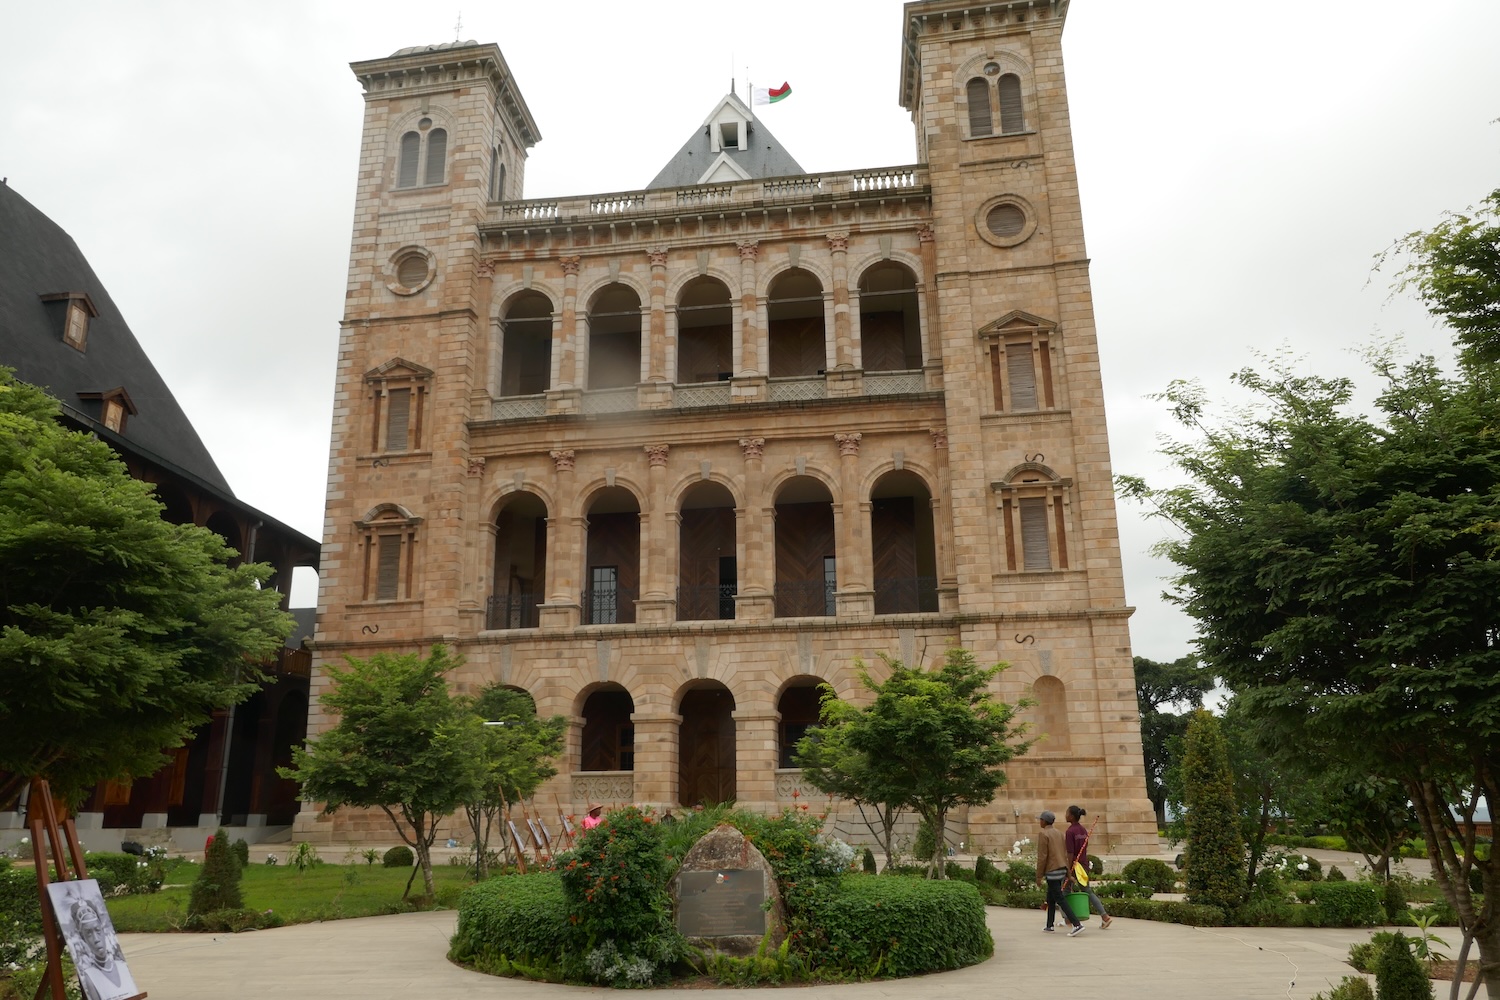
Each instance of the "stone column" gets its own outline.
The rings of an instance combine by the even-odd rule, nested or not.
[[[853,341],[848,281],[847,250],[849,235],[846,231],[827,234],[832,261],[833,332],[834,350],[833,354],[834,368],[839,369],[857,368],[856,349]]]
[[[642,547],[644,567],[641,595],[637,605],[637,621],[642,624],[657,624],[675,620],[675,599],[670,585],[673,577],[671,553],[675,547],[670,544],[668,513],[666,509],[666,482],[669,446],[665,444],[644,446],[649,462],[650,487],[644,543]]]
[[[668,252],[667,247],[653,247],[647,251],[651,266],[648,308],[649,312],[643,356],[639,404],[642,409],[659,409],[671,406],[671,381],[668,370],[668,339],[666,316],[666,268]]]
[[[463,572],[458,605],[460,621],[464,623],[464,634],[473,634],[485,627],[485,606],[492,581],[484,580],[485,547],[467,543],[462,554]],[[484,456],[470,456],[468,463],[468,475],[465,492],[465,506],[472,514],[473,521],[482,524],[487,520],[479,509],[487,462]],[[493,522],[490,523],[488,553],[493,553]]]
[[[583,556],[585,520],[581,515],[566,514],[560,510],[551,513],[548,520],[548,600],[540,609],[540,627],[545,628],[570,628],[580,624],[581,611],[579,578]],[[558,504],[575,502],[575,452],[570,449],[550,451],[555,467],[554,496]]]
[[[740,620],[766,620],[774,617],[774,518],[767,518],[768,500],[764,495],[764,470],[763,453],[765,438],[740,438],[745,465],[744,486],[744,506],[736,512],[736,552],[738,572],[738,592],[736,600],[736,618]]]
[[[548,414],[578,413],[583,374],[580,356],[580,325],[577,314],[577,288],[581,257],[574,255],[559,257],[564,275],[564,289],[556,340],[552,386],[548,393]]]
[[[935,231],[930,223],[922,223],[917,230],[923,273],[921,277],[925,320],[922,347],[927,390],[938,390],[942,388],[941,330]]]
[[[860,432],[835,434],[840,454],[840,496],[835,508],[837,549],[836,560],[838,614],[842,617],[869,617],[873,615],[872,558],[869,541],[868,516],[860,495],[859,464]]]
[[[779,713],[761,708],[733,711],[736,734],[736,801],[754,808],[761,807],[771,808],[776,804],[776,769],[779,762]]]
[[[674,808],[678,807],[679,759],[679,734],[682,717],[675,713],[649,714],[638,712],[630,716],[634,726],[635,771],[634,776],[634,802],[639,805],[649,805],[661,808]]]
[[[954,546],[955,542],[951,493],[951,480],[948,459],[948,439],[946,430],[930,429],[934,453],[933,463],[937,475],[936,491],[931,501],[933,510],[936,540],[936,567],[938,578],[939,610],[944,613],[956,613],[959,607],[957,575]]]
[[[758,402],[765,398],[768,363],[765,335],[758,322],[757,269],[759,241],[739,241],[741,298],[740,307],[740,321],[734,333],[734,374],[731,389],[733,402]]]

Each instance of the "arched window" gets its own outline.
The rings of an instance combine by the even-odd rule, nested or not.
[[[447,133],[445,129],[435,128],[432,118],[424,117],[418,123],[416,129],[403,134],[400,141],[396,187],[401,188],[442,185],[445,181]]]
[[[981,77],[977,77],[970,80],[967,85],[967,96],[969,123],[970,137],[989,136],[993,134],[993,124],[988,81]]]
[[[823,374],[826,364],[824,297],[822,283],[811,272],[798,268],[792,268],[777,276],[770,285],[767,304],[770,377],[803,377]]]
[[[859,281],[859,312],[862,367],[867,371],[917,370],[922,367],[921,339],[915,277],[904,265],[887,261],[875,265],[864,272]]]
[[[1033,683],[1033,693],[1038,703],[1036,710],[1036,730],[1042,741],[1039,748],[1043,751],[1067,751],[1070,747],[1065,684],[1054,676],[1041,676]]]
[[[506,499],[495,520],[495,555],[492,592],[487,609],[487,628],[492,629],[535,628],[539,621],[539,606],[543,601],[547,559],[546,528],[547,510],[543,501],[532,492],[519,492]]]
[[[587,388],[592,389],[608,389],[635,385],[641,381],[641,302],[636,292],[628,286],[616,283],[605,287],[593,300],[588,315],[589,331]]]
[[[998,84],[1001,124],[1001,133],[1006,134],[1014,134],[1024,130],[1024,117],[1020,77],[1015,74],[1004,74],[999,79]]]
[[[550,382],[552,329],[552,302],[544,295],[535,291],[526,291],[511,302],[502,321],[502,349],[500,379],[500,396],[538,395],[546,391]]]
[[[809,476],[792,477],[778,492],[775,501],[775,617],[833,616],[837,609],[836,539],[832,496],[821,482]]]
[[[730,377],[733,365],[732,345],[733,341],[732,309],[729,288],[722,282],[709,276],[699,276],[685,286],[677,301],[678,352],[676,381],[681,384],[703,383],[721,381]]]

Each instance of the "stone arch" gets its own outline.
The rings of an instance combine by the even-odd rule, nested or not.
[[[1035,678],[1030,686],[1038,705],[1032,710],[1038,734],[1047,737],[1038,745],[1043,752],[1068,752],[1071,747],[1068,725],[1068,712],[1066,687],[1063,681],[1056,676],[1044,674]]]
[[[678,572],[677,617],[678,621],[731,620],[735,617],[735,600],[738,590],[738,574],[736,498],[731,488],[725,483],[702,479],[690,484],[674,498],[673,508],[678,512]]]
[[[714,275],[696,275],[682,285],[671,300],[676,322],[675,381],[683,385],[724,380],[734,372],[733,348],[736,304],[732,286]]]
[[[542,497],[529,491],[521,490],[508,493],[495,501],[490,521],[494,531],[490,591],[486,606],[486,629],[536,628],[539,624],[540,606],[545,602],[547,593],[548,539],[547,527],[549,507]]]
[[[924,353],[921,286],[917,276],[920,272],[901,261],[881,259],[872,262],[860,271],[855,286],[858,297],[857,315],[861,363],[865,371],[910,371],[923,367]]]
[[[678,732],[678,803],[686,807],[732,802],[736,798],[737,754],[734,713],[737,703],[728,686],[718,680],[700,679],[691,681],[678,690],[675,700],[677,713],[681,719]]]
[[[575,699],[575,716],[583,721],[578,730],[578,762],[580,771],[634,771],[634,725],[631,717],[636,710],[634,698],[622,684],[615,682],[600,682],[581,689]]]
[[[553,332],[557,314],[555,301],[544,292],[534,289],[520,289],[503,301],[496,321],[499,331],[498,369],[495,373],[496,394],[501,397],[538,395],[550,387],[554,337]]]
[[[830,284],[810,268],[800,265],[782,269],[768,282],[764,305],[766,317],[767,373],[772,378],[807,377],[822,374],[828,366],[829,333],[828,316]]]
[[[579,296],[587,304],[585,312],[587,329],[586,372],[584,384],[587,389],[610,389],[636,385],[640,382],[646,310],[649,292],[644,297],[634,282],[624,280],[624,275],[591,289],[587,297]]]
[[[683,497],[699,485],[705,483],[713,483],[723,487],[733,499],[735,508],[743,506],[745,502],[742,485],[734,476],[712,469],[707,479],[697,472],[686,474],[667,486],[666,493],[668,509],[680,510]]]
[[[870,539],[873,574],[875,615],[938,612],[937,583],[937,533],[932,503],[933,494],[927,481],[914,471],[904,469],[887,471],[870,488]]]
[[[616,481],[616,485],[594,490],[584,500],[584,515],[587,521],[584,570],[583,624],[632,624],[635,620],[635,603],[640,595],[641,552],[640,548],[642,507],[639,495]]]
[[[836,528],[833,508],[835,493],[823,480],[810,475],[799,475],[782,480],[773,491],[775,518],[775,613],[777,617],[828,616],[834,615],[837,572]]]
[[[738,306],[740,294],[740,277],[738,271],[732,271],[712,263],[701,271],[695,267],[678,271],[670,270],[664,298],[669,306],[678,301],[685,286],[705,277],[716,279],[725,285],[729,290],[732,301]]]
[[[776,709],[779,716],[778,729],[778,768],[791,768],[796,766],[793,759],[796,742],[818,723],[822,688],[827,683],[823,678],[809,674],[800,674],[784,680],[777,694]]]
[[[815,276],[827,294],[833,283],[832,265],[820,259],[818,251],[805,247],[795,264],[787,257],[782,257],[772,262],[766,261],[765,256],[760,257],[763,268],[757,268],[757,281],[756,290],[757,300],[762,304],[767,301],[772,284],[782,275],[791,270],[800,269],[807,271]],[[827,257],[825,244],[822,256]]]

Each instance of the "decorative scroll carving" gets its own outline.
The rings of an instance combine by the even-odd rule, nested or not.
[[[661,445],[649,445],[643,447],[648,457],[651,467],[664,467],[667,465],[669,449],[668,445],[663,444]]]
[[[929,432],[933,440],[933,447],[936,449],[946,449],[948,446],[948,434],[946,429],[930,429]]]
[[[841,433],[834,435],[838,444],[841,457],[858,456],[862,434],[858,432],[852,433]]]
[[[765,442],[765,438],[743,438],[738,441],[741,448],[745,459],[762,459]]]
[[[487,462],[486,457],[470,457],[468,464],[468,475],[472,477],[483,475]]]
[[[494,275],[497,261],[491,258],[481,258],[476,265],[476,275],[479,277],[491,277]]]
[[[558,258],[565,275],[573,276],[578,274],[581,264],[581,255],[573,255],[571,256],[562,256]]]
[[[652,247],[647,250],[648,257],[652,267],[665,267],[667,262],[668,247]]]
[[[572,776],[572,797],[575,804],[586,803],[591,806],[614,803],[631,803],[633,798],[633,772],[575,772]]]
[[[799,799],[805,801],[823,797],[823,793],[804,780],[801,769],[777,769],[775,776],[776,796],[778,800],[792,800]]]
[[[573,471],[575,467],[575,454],[574,450],[569,449],[567,450],[553,450],[549,453],[555,464],[556,471],[560,472]]]
[[[740,257],[744,260],[755,261],[758,257],[759,245],[758,241],[751,240],[737,242]]]
[[[848,248],[849,232],[836,232],[827,234],[827,240],[831,251],[836,253],[841,252],[846,252]]]
[[[934,228],[929,224],[924,223],[918,226],[916,232],[918,237],[919,243],[924,244],[935,242],[936,236]]]

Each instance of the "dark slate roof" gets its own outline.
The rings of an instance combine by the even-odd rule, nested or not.
[[[762,120],[751,118],[749,125],[749,148],[727,150],[729,157],[752,178],[763,178],[798,175],[807,173],[776,138]],[[713,152],[706,119],[681,148],[645,188],[652,189],[695,185],[712,164],[716,162],[720,154]],[[719,101],[709,117],[716,113],[725,100],[734,100],[747,114],[752,112],[732,93]]]
[[[285,641],[286,648],[293,649],[299,648],[306,642],[314,638],[316,610],[318,610],[314,607],[288,609],[288,613],[292,615],[296,622],[295,628]]]
[[[16,370],[19,379],[45,388],[63,404],[67,418],[115,444],[174,470],[182,470],[230,500],[234,494],[195,430],[71,236],[9,186],[0,183],[0,363]],[[98,314],[90,320],[85,352],[76,350],[61,339],[67,303],[43,301],[42,295],[85,292]],[[104,393],[122,387],[136,410],[127,419],[122,436],[111,433],[98,422],[101,403],[79,395]]]

